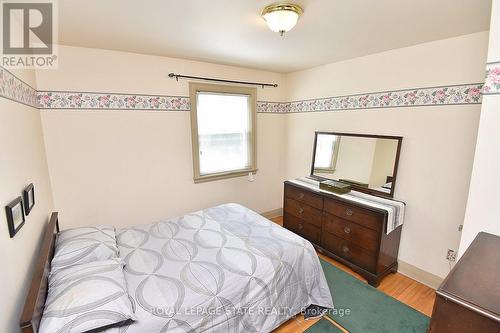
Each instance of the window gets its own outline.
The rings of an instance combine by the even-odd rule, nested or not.
[[[256,162],[256,140],[255,136],[256,118],[255,114],[256,104],[256,89],[251,88],[190,83],[191,117],[191,125],[192,133],[194,182],[201,182],[246,175],[257,171]]]
[[[316,152],[314,166],[314,170],[318,172],[329,173],[335,172],[338,152],[339,148],[340,140],[340,136],[332,135],[318,134],[317,139],[316,148]]]

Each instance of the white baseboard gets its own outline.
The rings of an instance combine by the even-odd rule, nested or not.
[[[444,279],[431,273],[430,273],[412,265],[398,259],[398,272],[417,281],[430,287],[434,289],[437,289]]]
[[[278,208],[270,211],[259,213],[263,216],[269,219],[281,216],[283,215],[283,210],[282,208]]]

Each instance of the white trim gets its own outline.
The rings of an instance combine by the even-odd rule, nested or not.
[[[283,210],[282,208],[278,208],[270,211],[259,213],[264,217],[269,219],[278,217],[283,216]]]
[[[410,264],[400,260],[398,260],[398,271],[399,273],[428,286],[433,289],[437,289],[444,279],[431,273],[430,273]]]

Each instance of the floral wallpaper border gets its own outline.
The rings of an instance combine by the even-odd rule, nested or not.
[[[88,109],[111,110],[147,110],[170,111],[190,111],[190,106],[189,97],[134,94],[110,93],[76,92],[52,91],[39,91],[37,95],[38,99],[38,107],[41,109]]]
[[[286,103],[280,103],[264,102],[259,106],[259,112],[293,113],[304,112],[334,111],[364,109],[405,107],[445,105],[480,104],[482,99],[481,91],[483,84],[479,83],[477,84],[470,84],[424,88],[402,90],[363,94],[351,95],[307,100],[297,101]]]
[[[37,91],[32,87],[7,70],[0,66],[0,96],[32,107],[37,108],[38,106],[37,95]]]
[[[467,84],[463,85],[445,86],[372,93],[288,102],[272,102],[258,101],[257,106],[257,113],[291,113],[364,109],[440,105],[480,104],[482,84]],[[42,109],[76,109],[139,110],[179,111],[190,111],[189,97],[106,93],[71,92],[39,91],[38,96],[38,106]]]
[[[500,94],[500,60],[499,62],[495,62],[487,63],[486,70],[486,74],[485,83],[483,91],[483,94]]]
[[[480,104],[482,99],[483,83],[452,85],[361,94],[314,99],[289,102],[271,102],[261,101],[257,102],[257,112],[278,114],[291,113],[386,108],[446,105]],[[142,110],[165,111],[190,111],[189,97],[179,96],[86,92],[58,91],[37,91],[4,68],[0,67],[0,97],[4,97],[20,103],[41,109],[113,110]],[[491,63],[487,69],[487,78],[483,93],[490,94],[498,93],[500,89],[500,63]]]

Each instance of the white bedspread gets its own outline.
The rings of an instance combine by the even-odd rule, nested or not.
[[[131,333],[164,332],[269,332],[310,304],[332,308],[332,299],[317,254],[309,242],[252,211],[238,204],[226,204],[158,223],[117,230],[117,241],[121,257],[125,262],[125,275],[129,293],[133,300],[138,321],[126,328],[112,331]]]

